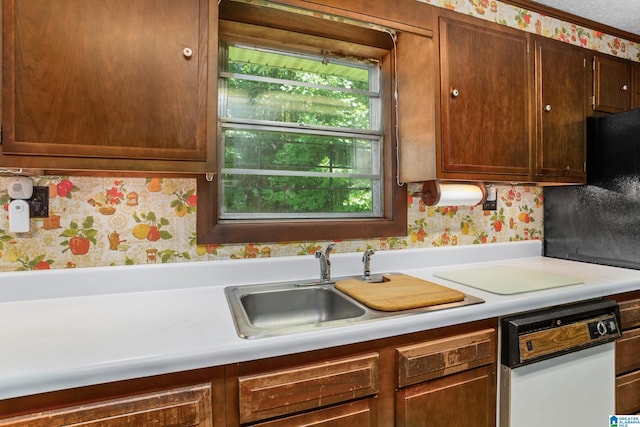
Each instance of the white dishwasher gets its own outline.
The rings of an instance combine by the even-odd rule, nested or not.
[[[501,320],[502,360],[500,387],[500,427],[578,426],[583,427],[600,427],[608,425],[609,416],[615,414],[615,339],[619,337],[619,310],[616,301],[604,299],[591,301],[541,310],[505,318]]]

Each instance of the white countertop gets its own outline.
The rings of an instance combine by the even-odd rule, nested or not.
[[[541,257],[541,243],[537,241],[378,252],[372,257],[372,273],[396,271],[409,274],[457,289],[486,300],[481,304],[270,338],[242,339],[237,335],[224,292],[225,286],[318,278],[318,261],[310,256],[246,260],[182,263],[147,266],[107,267],[0,274],[0,399],[160,374],[214,366],[370,340],[515,313],[538,308],[640,289],[640,271]],[[493,265],[507,265],[573,276],[582,280],[582,284],[512,295],[497,295],[434,277],[433,273],[444,269]],[[335,277],[362,274],[361,253],[332,254],[332,272]]]

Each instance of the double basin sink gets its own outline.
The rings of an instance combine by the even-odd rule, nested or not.
[[[285,282],[272,284],[233,286],[225,288],[225,292],[239,336],[243,338],[257,338],[295,333],[330,327],[341,326],[380,319],[446,309],[484,302],[483,300],[466,294],[463,300],[455,302],[398,311],[381,311],[370,308],[336,289],[333,283],[303,282]]]

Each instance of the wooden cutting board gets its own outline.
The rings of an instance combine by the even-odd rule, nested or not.
[[[398,311],[460,301],[464,299],[464,294],[456,290],[411,276],[400,274],[389,274],[384,276],[385,281],[380,283],[371,283],[356,279],[349,279],[336,281],[336,288],[371,308],[383,311]]]

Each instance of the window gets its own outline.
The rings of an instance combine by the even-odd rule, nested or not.
[[[364,217],[382,217],[382,186],[381,147],[383,143],[380,119],[381,101],[379,61],[368,57],[346,60],[230,43],[225,41],[221,44],[220,53],[225,59],[220,70],[219,105],[220,136],[219,140],[221,169],[219,174],[220,220]]]
[[[327,31],[324,37],[274,27],[269,23],[277,21],[282,26],[282,12],[249,5],[229,4],[228,10],[221,6],[221,16],[241,16],[243,23],[237,20],[220,20],[217,159],[218,169],[215,182],[198,181],[199,206],[215,206],[215,210],[198,208],[198,235],[200,243],[225,243],[292,241],[380,237],[406,234],[406,189],[396,186],[395,173],[396,162],[392,92],[392,46],[390,35],[363,28],[351,28],[347,23],[317,22],[318,18],[294,15],[285,20],[303,28]],[[340,41],[342,33],[349,34],[349,41]]]

